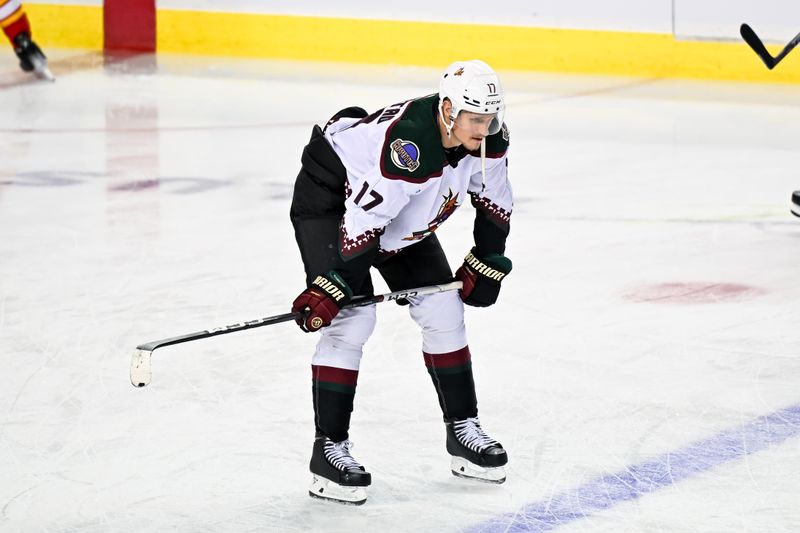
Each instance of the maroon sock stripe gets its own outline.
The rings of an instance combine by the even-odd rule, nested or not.
[[[358,375],[358,371],[318,365],[312,365],[312,371],[313,381],[328,383],[350,387],[356,387]]]
[[[447,369],[465,366],[471,362],[471,356],[468,345],[458,350],[451,352],[436,354],[432,354],[423,352],[426,366],[430,369]]]

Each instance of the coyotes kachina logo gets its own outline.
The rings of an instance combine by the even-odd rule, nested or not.
[[[406,241],[412,241],[421,240],[437,230],[440,225],[446,221],[459,206],[458,199],[458,194],[453,194],[450,188],[448,194],[443,196],[444,200],[433,220],[428,223],[428,228],[424,230],[416,231],[410,236],[402,238]]]

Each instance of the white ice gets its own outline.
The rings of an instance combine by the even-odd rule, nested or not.
[[[466,312],[482,423],[509,451],[508,481],[500,486],[474,484],[450,475],[439,408],[422,359],[419,334],[404,308],[382,303],[376,332],[365,348],[351,432],[355,455],[374,475],[368,503],[357,509],[308,498],[308,462],[313,436],[309,360],[316,339],[288,323],[160,349],[153,354],[153,383],[143,390],[131,387],[127,371],[134,347],[144,342],[285,312],[304,280],[287,213],[302,148],[313,127],[344,106],[359,105],[369,110],[436,90],[439,70],[169,56],[132,58],[105,65],[97,53],[49,50],[55,84],[24,77],[9,49],[0,64],[0,531],[339,531],[463,531],[519,511],[515,532],[542,526],[524,511],[593,482],[800,403],[800,221],[789,213],[790,194],[800,187],[800,88],[790,86],[504,73],[511,133],[510,172],[517,196],[507,252],[515,263],[496,307]],[[629,500],[611,493],[607,509],[576,497],[543,528],[566,532],[800,531],[800,427],[788,419],[785,437],[749,454],[713,450],[722,462],[688,477]],[[471,245],[472,208],[465,205],[438,233],[455,267]]]

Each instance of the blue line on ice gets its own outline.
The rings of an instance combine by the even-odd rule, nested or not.
[[[603,474],[583,485],[554,495],[549,499],[524,506],[515,513],[500,515],[488,521],[471,527],[468,531],[472,533],[507,532],[538,532],[549,531],[571,522],[585,518],[623,502],[630,501],[693,476],[768,448],[800,434],[800,403],[755,419],[747,423],[638,464],[632,465],[619,472]]]

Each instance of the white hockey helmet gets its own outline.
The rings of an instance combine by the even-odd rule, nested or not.
[[[504,94],[499,78],[489,65],[480,60],[456,61],[445,70],[440,81],[439,90],[439,112],[446,125],[448,136],[458,115],[462,110],[480,114],[496,114],[489,127],[489,134],[494,134],[501,130],[503,122],[505,109]],[[452,105],[452,110],[449,125],[443,114],[443,103],[445,98],[449,99]]]

